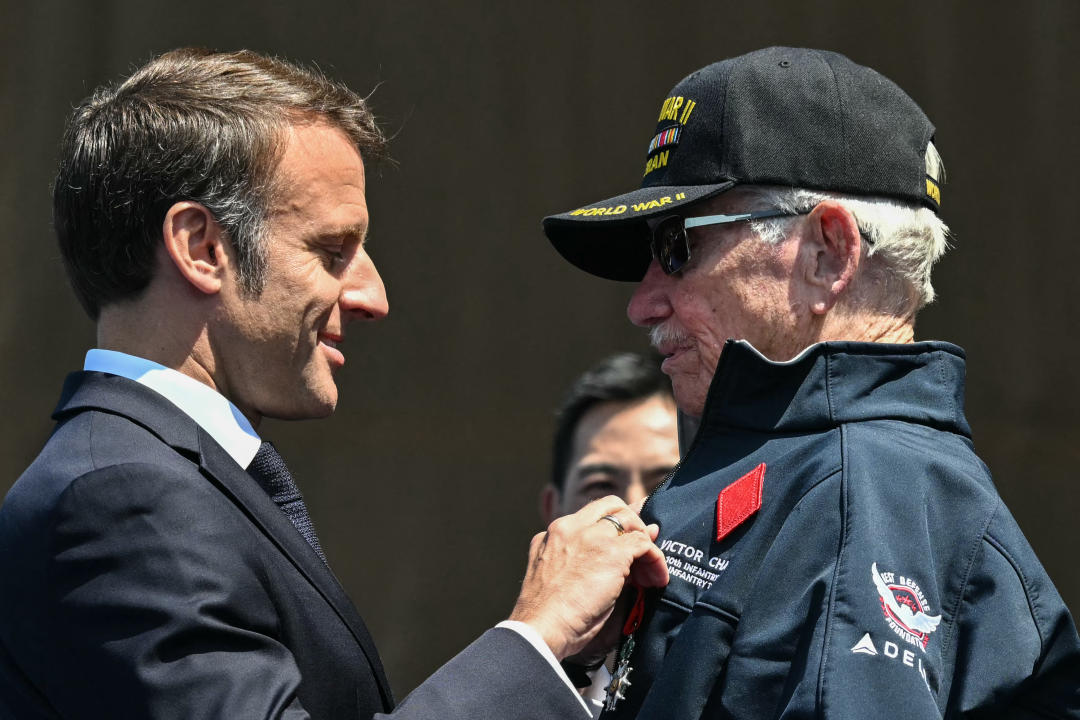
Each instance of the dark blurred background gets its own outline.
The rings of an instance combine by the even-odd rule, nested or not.
[[[0,441],[0,495],[6,491],[45,440],[63,376],[80,365],[95,335],[66,284],[50,227],[50,183],[65,116],[97,84],[121,77],[154,54],[176,46],[245,47],[313,63],[363,93],[377,87],[371,102],[391,133],[398,166],[369,179],[373,232],[370,247],[388,285],[392,312],[386,322],[352,329],[340,382],[343,401],[332,420],[302,423],[268,422],[261,431],[276,441],[299,478],[331,562],[374,632],[399,697],[511,608],[523,570],[528,539],[539,529],[536,494],[547,477],[553,410],[573,375],[606,353],[647,346],[623,314],[632,287],[589,277],[561,262],[540,233],[540,217],[636,187],[661,100],[676,81],[699,66],[769,44],[806,45],[839,51],[890,76],[916,99],[933,119],[948,171],[943,213],[955,231],[956,246],[935,272],[940,300],[922,314],[917,336],[955,341],[969,352],[968,409],[977,447],[1014,514],[1074,612],[1080,608],[1080,572],[1077,568],[1080,446],[1077,380],[1080,242],[1077,236],[1080,1],[1072,0],[913,2],[820,1],[527,3],[312,0],[300,3],[116,0],[18,3],[4,0],[0,32],[0,230],[7,259],[0,263],[3,432]]]

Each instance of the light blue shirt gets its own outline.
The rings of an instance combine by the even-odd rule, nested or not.
[[[171,402],[203,428],[242,468],[247,468],[261,445],[261,440],[245,416],[225,397],[210,387],[182,373],[149,360],[116,351],[93,349],[87,352],[83,370],[102,372],[124,377],[150,388]]]

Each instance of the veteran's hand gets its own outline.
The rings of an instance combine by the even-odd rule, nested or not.
[[[520,594],[510,619],[526,622],[536,629],[558,659],[578,653],[597,635],[611,614],[616,600],[629,579],[642,588],[665,586],[669,579],[663,554],[654,543],[659,530],[656,525],[645,526],[636,513],[617,497],[610,496],[591,503],[577,513],[554,520],[547,531],[534,537],[530,547],[529,564]],[[617,522],[604,519],[605,514],[612,516]]]

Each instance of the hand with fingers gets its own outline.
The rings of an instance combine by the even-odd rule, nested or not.
[[[595,501],[573,514],[556,519],[546,531],[534,537],[530,546],[529,563],[521,591],[510,619],[526,622],[536,629],[559,660],[579,652],[598,634],[612,613],[615,603],[629,581],[641,588],[665,586],[669,579],[663,554],[654,543],[659,528],[654,525],[646,526],[634,510],[617,497],[610,496]]]

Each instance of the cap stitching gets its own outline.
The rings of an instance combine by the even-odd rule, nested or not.
[[[843,146],[845,164],[844,173],[849,182],[852,166],[852,160],[850,156],[851,150],[851,145],[847,130],[845,99],[841,91],[839,82],[834,69],[825,54],[815,50],[814,54],[819,57],[826,66],[833,81],[836,93],[839,113],[838,114],[841,127],[841,135],[843,139],[844,147]]]
[[[726,128],[731,110],[731,104],[728,102],[731,89],[734,84],[734,74],[740,70],[740,64],[734,64],[733,71],[725,77],[726,82],[722,99],[723,107],[720,130],[721,154],[719,171],[720,177],[725,178],[730,177],[733,173],[730,172],[729,149],[731,145],[727,140],[726,132]],[[721,62],[732,62],[729,60],[725,60]]]

